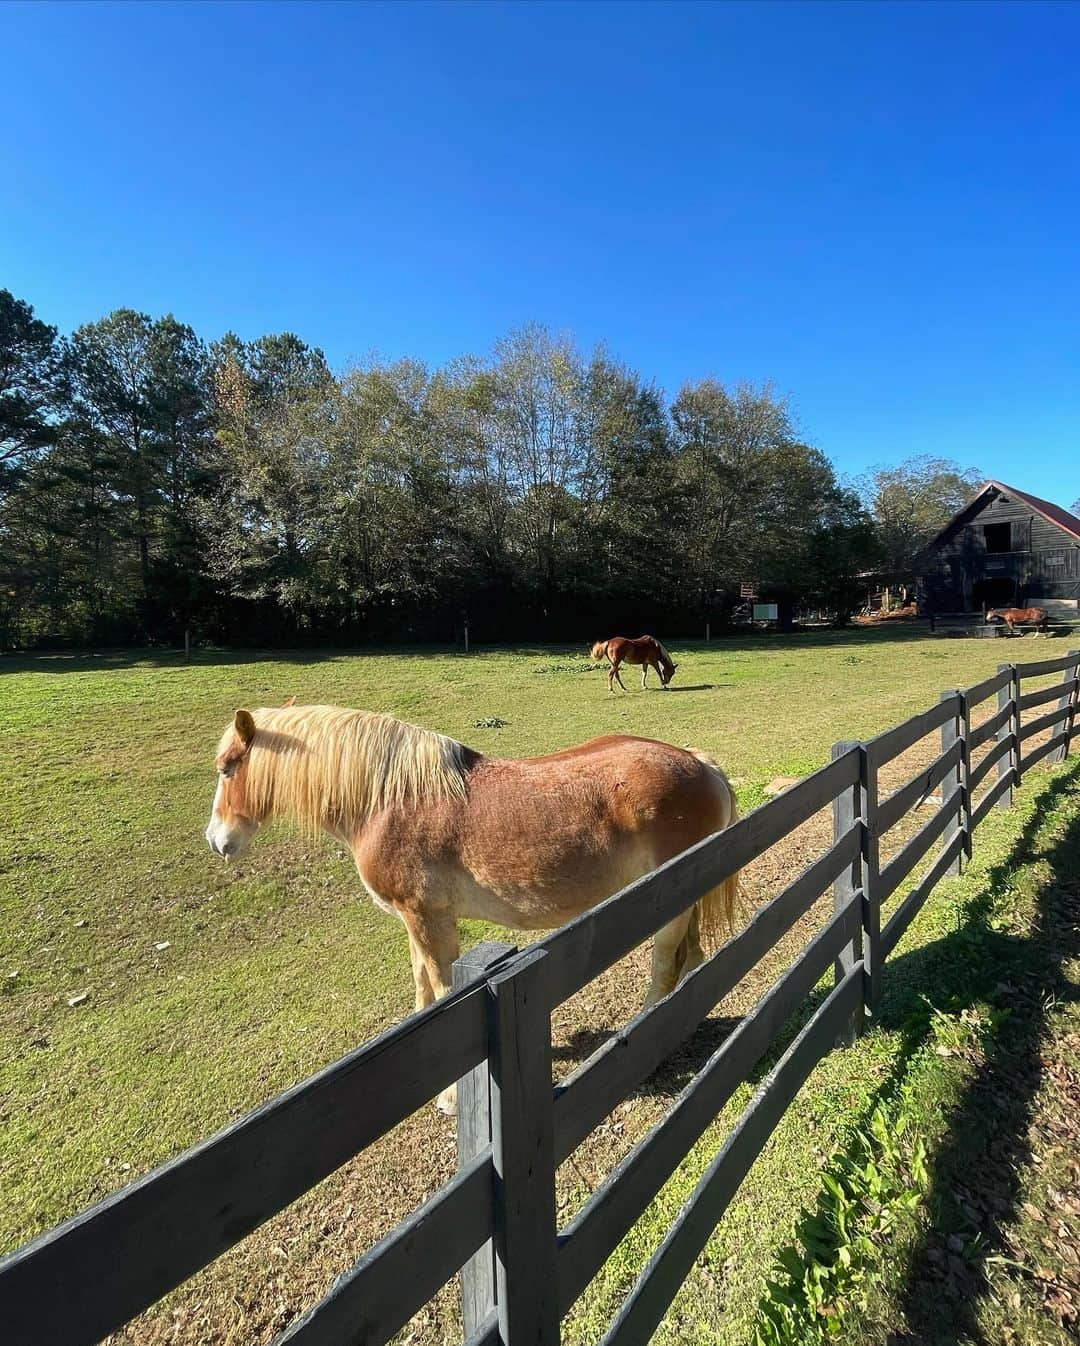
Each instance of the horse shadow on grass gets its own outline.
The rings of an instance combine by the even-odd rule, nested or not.
[[[716,1017],[705,1020],[665,1062],[633,1092],[639,1096],[666,1096],[681,1089],[701,1068],[741,1021],[739,1017]],[[552,1060],[570,1063],[576,1068],[613,1037],[612,1030],[604,1028],[580,1028],[563,1041],[552,1046]]]

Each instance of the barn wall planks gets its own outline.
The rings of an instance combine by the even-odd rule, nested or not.
[[[920,555],[918,583],[925,603],[933,612],[981,611],[985,606],[1029,605],[1058,600],[1075,600],[1080,594],[1080,541],[1073,531],[1050,518],[1033,503],[991,482]]]

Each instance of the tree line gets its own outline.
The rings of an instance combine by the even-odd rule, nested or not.
[[[271,644],[378,639],[449,640],[468,622],[475,640],[581,639],[618,630],[686,634],[731,620],[743,581],[843,622],[864,596],[871,571],[903,572],[915,548],[954,512],[978,478],[946,462],[923,458],[843,484],[825,454],[799,436],[787,404],[767,385],[728,387],[712,378],[686,383],[673,399],[602,349],[587,354],[538,325],[512,332],[486,357],[464,357],[436,370],[414,359],[378,360],[335,373],[321,351],[288,332],[245,341],[231,333],[208,343],[181,321],[121,309],[63,336],[8,291],[0,290],[0,645],[176,643],[186,628],[199,640]]]

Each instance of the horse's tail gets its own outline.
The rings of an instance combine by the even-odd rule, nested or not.
[[[715,948],[729,938],[733,932],[740,894],[740,871],[735,871],[701,898],[696,903],[701,936],[707,948]],[[720,805],[717,832],[733,824],[739,817],[736,795],[724,771],[716,761],[704,752],[692,750],[694,756],[708,768],[717,785]]]
[[[607,641],[598,641],[593,644],[591,651],[591,656],[594,661],[602,660],[606,654]]]

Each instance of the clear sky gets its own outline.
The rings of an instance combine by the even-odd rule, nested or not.
[[[1080,494],[1080,6],[1028,4],[623,5],[604,4],[0,4],[0,282],[65,330],[120,306],[175,313],[205,336],[293,329],[340,365],[371,350],[440,362],[463,352],[484,352],[504,332],[531,319],[574,334],[586,349],[598,341],[673,393],[686,378],[769,381],[791,397],[802,432],[846,472],[924,452],[948,456],[1068,505]]]

